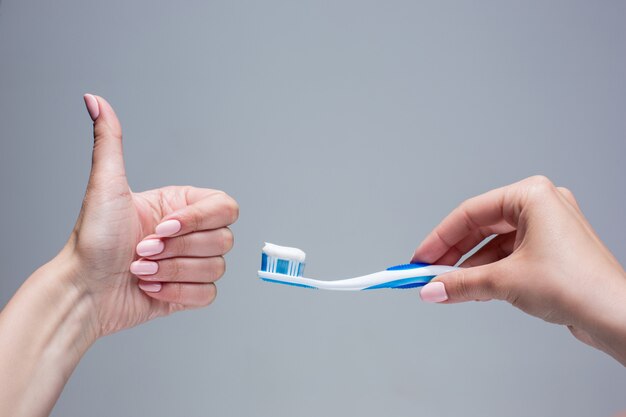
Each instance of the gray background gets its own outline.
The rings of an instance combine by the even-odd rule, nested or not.
[[[351,276],[408,260],[414,248],[435,224],[463,199],[539,172],[574,191],[591,222],[622,263],[626,263],[624,161],[626,126],[626,3],[620,2],[262,1],[52,1],[4,0],[0,8],[0,215],[1,304],[5,303],[23,280],[62,247],[78,213],[90,166],[91,124],[81,98],[86,91],[102,95],[111,101],[124,125],[127,172],[135,191],[176,183],[225,189],[241,203],[241,219],[234,228],[237,241],[213,306],[163,319],[100,340],[81,362],[52,415],[57,416],[316,416],[320,415],[401,416],[608,416],[625,407],[626,372],[615,360],[576,341],[566,329],[545,323],[498,302],[446,306],[422,304],[416,291],[353,293],[315,292],[261,283],[255,278],[263,240],[300,247],[308,253],[308,272],[314,277]]]

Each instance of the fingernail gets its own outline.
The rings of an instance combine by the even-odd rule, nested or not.
[[[177,220],[168,220],[163,222],[156,226],[155,233],[162,237],[166,237],[171,236],[175,234],[181,230],[181,223]]]
[[[150,256],[155,255],[161,253],[164,249],[164,244],[161,240],[157,239],[148,239],[139,243],[136,248],[136,251],[139,256]]]
[[[448,296],[446,292],[444,282],[430,282],[422,288],[420,292],[420,296],[423,301],[436,303],[441,302],[448,300]]]
[[[98,117],[100,112],[98,103],[96,97],[91,94],[85,94],[84,99],[87,109],[92,120],[93,121],[95,121]]]
[[[151,275],[155,274],[158,270],[158,263],[150,261],[136,261],[130,264],[130,272],[136,275]]]
[[[149,283],[140,281],[138,285],[140,289],[146,292],[155,293],[160,291],[162,287],[162,284],[158,282],[151,282]]]

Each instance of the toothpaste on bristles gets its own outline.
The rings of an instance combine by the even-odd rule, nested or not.
[[[304,269],[306,256],[305,252],[297,248],[281,246],[266,242],[262,250],[262,263],[261,270],[263,271],[294,276],[302,276]]]

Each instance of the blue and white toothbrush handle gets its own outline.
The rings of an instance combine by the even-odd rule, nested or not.
[[[423,286],[436,276],[459,269],[455,267],[440,265],[415,264],[407,264],[394,266],[382,271],[359,277],[354,278],[330,281],[307,278],[263,271],[258,271],[258,276],[262,279],[266,281],[302,287],[317,289],[347,291],[353,291],[388,288],[396,288],[403,289]]]

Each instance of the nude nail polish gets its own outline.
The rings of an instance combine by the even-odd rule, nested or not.
[[[420,292],[420,296],[423,301],[436,303],[441,302],[448,300],[448,296],[443,282],[430,282],[422,288]]]
[[[130,264],[130,273],[137,275],[151,275],[155,274],[158,270],[158,263],[156,262],[141,260],[143,261],[136,261]]]
[[[138,255],[143,257],[155,255],[163,252],[164,248],[164,243],[159,239],[147,239],[137,244],[136,251]]]
[[[162,284],[158,282],[150,282],[150,283],[139,281],[138,285],[140,289],[146,292],[155,293],[160,291],[162,287]]]
[[[171,236],[177,233],[181,230],[181,223],[177,220],[168,220],[163,222],[156,226],[155,233],[161,237],[166,237]]]
[[[100,112],[99,107],[99,105],[97,99],[91,94],[85,94],[84,96],[84,100],[89,114],[93,122],[94,121],[98,118]]]

